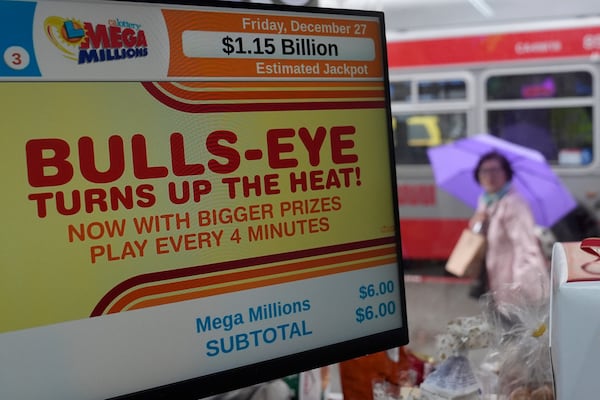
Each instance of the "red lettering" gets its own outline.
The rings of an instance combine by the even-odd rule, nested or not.
[[[26,142],[26,153],[28,180],[31,186],[36,187],[57,186],[62,185],[68,182],[72,179],[74,171],[72,164],[66,160],[70,153],[70,148],[66,141],[59,139],[35,139]],[[53,155],[47,155],[50,151]]]
[[[297,158],[283,158],[284,153],[292,153],[295,149],[293,143],[283,140],[295,137],[295,131],[291,128],[279,128],[267,130],[268,161],[271,168],[292,168],[298,166],[298,162]],[[356,130],[354,126],[337,126],[331,128],[330,133],[331,158],[334,163],[339,164],[343,164],[354,163],[358,161],[358,156],[353,153],[348,153],[347,150],[355,148],[355,141],[343,137],[355,134]],[[299,128],[298,135],[308,154],[309,162],[311,166],[319,166],[321,159],[321,150],[325,141],[327,133],[326,128],[322,127],[316,128],[314,138],[306,127]]]
[[[225,174],[233,172],[240,166],[240,155],[234,148],[227,146],[221,145],[219,141],[223,140],[231,144],[237,143],[237,138],[236,134],[230,131],[222,130],[218,130],[210,133],[206,140],[206,145],[209,152],[214,155],[225,158],[228,162],[224,163],[220,163],[216,160],[209,160],[207,164],[210,171],[217,173]]]
[[[74,190],[71,194],[71,201],[69,206],[66,201],[66,197],[64,192],[56,192],[56,208],[58,212],[62,215],[74,215],[81,210],[81,199],[79,190]]]
[[[342,187],[341,186],[338,174],[334,169],[330,169],[327,177],[326,186],[328,188],[335,187],[337,188]],[[349,169],[346,169],[348,173],[353,170]],[[346,177],[347,179],[347,175],[345,175]]]
[[[47,210],[46,201],[52,198],[54,196],[50,193],[36,193],[28,195],[28,199],[36,202],[37,215],[41,218],[47,217]]]
[[[136,44],[136,35],[134,30],[130,28],[126,28],[122,31],[121,36],[121,38],[125,47],[134,47]]]
[[[317,127],[314,138],[311,137],[310,133],[307,128],[300,128],[298,133],[301,140],[308,152],[309,156],[309,161],[312,166],[318,166],[320,162],[320,150],[325,140],[327,132],[325,127]]]
[[[350,163],[354,163],[358,161],[358,156],[355,154],[344,154],[342,150],[354,148],[354,140],[343,140],[341,136],[348,135],[353,135],[355,132],[355,126],[337,126],[331,128],[330,134],[331,136],[331,147],[332,161],[337,164]]]
[[[310,186],[312,190],[321,190],[325,188],[324,184],[323,183],[323,177],[324,171],[320,170],[316,170],[318,171],[310,171]]]
[[[85,21],[84,26],[86,37],[80,45],[80,49],[101,48],[117,48],[126,47],[130,48],[135,46],[140,47],[147,47],[147,40],[145,36],[145,32],[141,30],[136,33],[136,31],[130,28],[122,28],[118,26],[108,26],[101,24],[96,25],[95,29],[91,23]]]
[[[202,175],[205,171],[205,167],[201,164],[187,164],[186,162],[184,140],[182,133],[173,133],[170,137],[171,154],[173,173],[177,176]]]
[[[281,153],[290,153],[295,149],[292,143],[281,143],[279,139],[295,137],[295,130],[291,128],[282,128],[280,129],[271,129],[267,131],[267,138],[268,158],[269,166],[272,168],[292,168],[298,166],[298,160],[294,158],[285,159],[281,158]]]
[[[109,28],[110,46],[110,47],[115,48],[120,48],[124,45],[123,44],[121,37],[121,27],[112,26]]]
[[[137,205],[142,208],[152,207],[156,202],[156,198],[153,192],[154,189],[152,185],[144,184],[136,187],[136,195],[140,198],[136,202]],[[117,209],[113,205],[113,209],[115,210]]]
[[[265,194],[270,195],[274,194],[278,194],[280,193],[280,189],[278,188],[279,184],[279,175],[277,174],[268,174],[264,176]]]
[[[96,263],[96,259],[104,255],[105,254],[105,250],[104,246],[91,246],[90,249],[91,262],[94,264]]]
[[[143,30],[139,30],[137,36],[137,46],[140,47],[147,47],[147,41],[145,36],[145,32]]]
[[[305,193],[308,189],[308,183],[307,174],[305,171],[301,171],[298,176],[293,171],[290,175],[290,187],[292,192],[295,193],[299,190]]]
[[[89,137],[83,137],[78,140],[79,161],[81,172],[84,178],[91,182],[98,183],[105,183],[112,182],[120,178],[123,174],[125,169],[124,156],[124,149],[123,140],[120,136],[114,135],[108,139],[109,165],[107,171],[101,172],[96,168],[93,138]]]
[[[80,49],[89,49],[90,47],[95,48],[110,47],[109,36],[105,25],[100,24],[96,25],[96,31],[92,24],[88,22],[84,22],[84,28],[86,32],[86,37],[80,45]]]
[[[108,205],[106,199],[107,198],[106,193],[103,189],[89,189],[84,191],[85,212],[89,213],[93,213],[94,209],[94,206],[98,206],[100,212],[105,212],[108,210]]]
[[[136,134],[131,138],[134,173],[135,177],[139,179],[149,179],[166,177],[168,174],[168,169],[163,166],[149,166],[148,164],[146,138],[140,134]]]
[[[76,160],[70,162],[71,148],[68,142],[57,138],[31,140],[26,145],[27,169],[29,183],[34,187],[60,186],[70,182],[74,175],[75,164],[82,178],[91,183],[103,184],[117,181],[124,176],[127,161],[131,162],[133,175],[138,179],[154,179],[167,177],[171,171],[176,176],[196,176],[204,174],[207,168],[214,173],[228,174],[237,170],[241,163],[241,157],[237,150],[229,145],[237,142],[237,135],[232,131],[219,130],[211,132],[207,137],[205,145],[209,153],[215,156],[206,163],[192,163],[187,160],[185,139],[181,133],[175,132],[170,135],[170,165],[153,165],[149,159],[149,145],[145,136],[139,133],[131,137],[130,154],[126,154],[124,139],[116,134],[107,138],[107,156],[105,160],[99,159],[98,144],[92,137],[84,136],[78,139],[77,146]],[[158,147],[151,147],[158,152]],[[254,152],[262,153],[255,148]]]
[[[28,195],[28,199],[35,202],[38,217],[43,218],[47,216],[49,210],[54,210],[61,215],[74,215],[82,211],[82,203],[87,213],[92,213],[95,207],[102,212],[106,212],[109,208],[114,211],[118,210],[122,208],[131,209],[136,205],[141,208],[147,208],[153,206],[156,202],[156,198],[153,192],[154,189],[152,185],[144,184],[136,187],[126,186],[122,189],[117,187],[111,187],[107,189],[95,188],[87,189],[83,191],[78,190],[74,190],[70,192],[59,191],[55,193],[37,193]]]

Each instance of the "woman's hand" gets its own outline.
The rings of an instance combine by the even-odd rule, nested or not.
[[[481,230],[487,219],[487,215],[485,211],[478,211],[473,215],[469,221],[469,228],[475,232],[479,233]]]

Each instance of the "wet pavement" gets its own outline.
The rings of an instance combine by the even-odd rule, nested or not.
[[[478,301],[469,296],[471,281],[443,276],[433,276],[405,275],[408,326],[410,343],[407,347],[415,352],[431,356],[435,355],[435,336],[445,332],[448,322],[458,317],[478,315],[481,311]]]

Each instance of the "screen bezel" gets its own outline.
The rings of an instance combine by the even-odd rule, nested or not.
[[[408,334],[405,291],[403,272],[398,204],[398,195],[396,189],[396,173],[389,81],[385,32],[384,14],[378,11],[346,10],[276,4],[265,4],[241,2],[172,0],[157,1],[153,0],[141,0],[113,1],[93,0],[99,3],[117,3],[142,6],[146,5],[183,6],[192,8],[196,6],[245,10],[264,10],[277,12],[368,17],[378,20],[380,32],[381,58],[385,99],[385,109],[387,133],[387,143],[391,198],[381,200],[390,202],[393,209],[395,245],[398,275],[397,285],[399,306],[399,314],[397,322],[401,327],[351,339],[297,353],[293,353],[267,361],[263,361],[156,387],[151,387],[132,393],[120,395],[111,399],[196,399],[263,382],[335,363],[407,344],[409,339]]]

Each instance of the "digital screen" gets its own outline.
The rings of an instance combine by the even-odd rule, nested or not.
[[[383,13],[221,2],[208,6],[111,2],[0,1],[0,118],[3,191],[0,266],[0,398],[19,399],[198,398],[408,343],[385,47]]]

